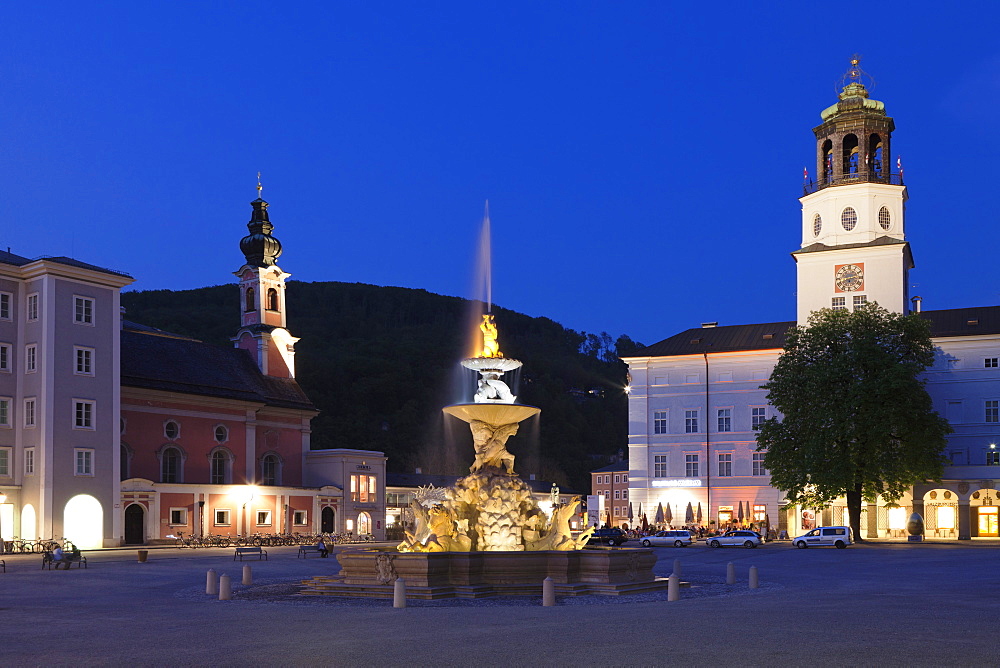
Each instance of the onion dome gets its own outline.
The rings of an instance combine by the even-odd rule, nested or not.
[[[273,228],[269,221],[267,211],[268,203],[259,197],[252,202],[253,212],[251,221],[247,224],[250,234],[240,240],[240,248],[245,256],[248,265],[260,267],[273,266],[282,251],[281,243],[270,234]]]

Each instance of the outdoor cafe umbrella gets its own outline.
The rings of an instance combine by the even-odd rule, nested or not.
[[[701,504],[702,503],[698,502],[697,509],[697,521],[700,525],[703,521],[703,517]]]
[[[738,513],[737,518],[740,523],[743,523],[744,518],[743,503],[744,502],[740,501],[738,503]]]
[[[657,524],[670,524],[672,520],[672,517],[670,509],[670,504],[668,503],[665,513],[661,502],[658,504],[657,513],[655,519]]]
[[[688,502],[685,513],[685,523],[689,524],[694,522],[694,515],[692,506],[690,501]]]
[[[628,508],[628,518],[630,522],[632,522],[634,517],[633,510],[632,502],[630,500]]]
[[[645,514],[643,514],[642,517],[642,528],[643,532],[648,531],[648,520]]]

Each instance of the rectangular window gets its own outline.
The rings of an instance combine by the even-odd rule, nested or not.
[[[757,476],[766,476],[768,473],[764,466],[764,457],[765,453],[755,452],[752,455],[752,475]]]
[[[831,306],[832,310],[837,311],[845,311],[847,310],[845,297],[833,297],[832,299]]]
[[[992,400],[985,402],[985,422],[990,423],[996,423],[1000,422],[1000,401]]]
[[[307,524],[307,511],[303,510],[295,510],[293,513],[293,524],[297,526],[303,526]]]
[[[12,448],[8,447],[0,447],[0,476],[7,477],[11,475],[11,470],[10,466],[12,453]]]
[[[74,322],[79,324],[94,325],[94,299],[86,297],[75,296],[74,299]]]
[[[654,416],[654,434],[667,434],[667,421],[668,413],[664,410],[659,411],[654,411],[653,418]]]
[[[229,526],[231,522],[230,518],[232,512],[228,509],[216,509],[214,512],[214,526]]]
[[[1000,465],[1000,452],[994,451],[987,451],[986,456],[986,466],[996,466]]]
[[[960,465],[965,463],[964,451],[953,451],[949,453],[949,458],[950,464],[955,465]]]
[[[34,373],[37,369],[37,348],[36,344],[28,344],[25,348],[25,373]]]
[[[10,372],[11,368],[11,346],[8,344],[0,344],[0,371],[5,372]]]
[[[39,294],[35,293],[27,295],[26,306],[26,319],[29,321],[34,321],[38,319],[39,307]]]
[[[854,295],[853,298],[853,306],[855,310],[867,303],[867,295]]]
[[[74,375],[83,375],[94,376],[93,365],[93,349],[81,347],[74,347],[75,366]]]
[[[610,484],[611,480],[611,479],[610,475],[605,475],[604,478],[604,483],[606,484]]]
[[[998,368],[998,358],[984,358],[984,368]]]
[[[271,510],[256,510],[256,522],[257,526],[271,526]]]
[[[699,455],[695,454],[687,454],[685,457],[685,477],[699,477]]]
[[[0,292],[0,320],[11,320],[11,313],[12,293]]]
[[[685,374],[685,383],[695,383],[699,382],[699,374]]]
[[[763,423],[766,419],[766,407],[751,407],[751,424],[752,430],[756,431],[760,429]]]
[[[605,490],[603,494],[604,494],[605,499],[610,500],[611,496],[610,490]]]
[[[622,498],[623,500],[627,500],[628,498],[628,491],[629,490],[626,489],[622,490]]]
[[[685,433],[698,433],[698,410],[685,410]]]
[[[376,475],[351,474],[350,481],[351,500],[355,502],[366,503],[373,503],[377,502],[376,491]]]
[[[613,509],[613,514],[615,517],[619,517],[619,507],[615,506]]]
[[[619,490],[614,490],[614,497],[616,500],[620,500],[621,498],[621,491]]]
[[[35,410],[36,408],[36,398],[26,398],[24,401],[24,427],[36,427],[36,422]]]
[[[27,448],[24,452],[24,473],[27,475],[34,475],[34,448]]]
[[[187,508],[170,508],[169,513],[170,514],[169,521],[169,525],[187,525]]]
[[[624,483],[628,483],[628,476],[627,474],[623,474],[622,477],[622,482]]]
[[[766,520],[766,505],[753,505],[753,520],[757,522],[762,522]]]
[[[0,397],[0,427],[11,427],[11,398]]]
[[[948,401],[946,407],[946,418],[950,424],[955,424],[962,422],[962,401]]]
[[[74,399],[74,428],[81,429],[94,429],[94,418],[95,402],[87,400],[80,400]]]
[[[720,453],[718,456],[718,473],[719,477],[728,477],[732,476],[732,453]]]
[[[718,432],[732,432],[731,417],[731,409],[726,408],[724,409],[718,409]]]
[[[616,484],[620,484],[621,480],[621,478],[620,474],[617,474],[614,476],[615,480],[614,480]]]
[[[93,476],[94,472],[93,465],[94,449],[84,449],[74,448],[75,466],[75,476]]]
[[[659,478],[663,478],[667,477],[667,455],[654,455],[654,477]]]

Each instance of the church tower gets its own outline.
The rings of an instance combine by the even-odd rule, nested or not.
[[[868,302],[875,302],[893,312],[908,313],[908,272],[914,265],[904,231],[905,203],[908,195],[900,173],[892,173],[890,167],[890,144],[895,122],[885,112],[884,103],[869,98],[870,77],[861,69],[856,55],[844,79],[839,102],[821,112],[822,124],[813,129],[817,141],[816,180],[805,183],[802,199],[802,241],[800,249],[792,253],[797,263],[797,322],[805,325],[810,313],[821,308],[849,310]]]
[[[251,352],[263,374],[290,379],[295,376],[294,357],[294,345],[299,339],[290,335],[286,328],[285,295],[285,280],[291,275],[282,271],[275,263],[282,251],[280,242],[270,234],[273,229],[268,217],[268,203],[260,197],[262,186],[258,183],[258,198],[251,202],[253,212],[248,226],[250,234],[239,241],[246,263],[234,274],[239,278],[240,292],[241,328],[233,339],[235,346]]]

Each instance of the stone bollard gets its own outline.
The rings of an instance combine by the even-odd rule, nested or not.
[[[756,589],[759,587],[758,570],[756,566],[751,566],[749,569],[749,589]]]
[[[394,584],[393,601],[393,608],[405,608],[407,604],[406,597],[406,588],[405,579],[401,578],[397,578]]]
[[[214,569],[210,569],[207,571],[206,586],[206,594],[213,595],[218,594],[218,578],[217,573]]]
[[[251,565],[247,564],[243,566],[242,581],[242,585],[252,585],[252,572]]]
[[[735,569],[733,562],[729,562],[727,566],[727,570],[726,583],[730,585],[735,584],[736,580]]]
[[[678,578],[682,577],[681,564],[680,559],[675,559],[673,563],[673,574],[677,576]]]
[[[668,579],[668,602],[677,601],[680,597],[679,578],[675,572]]]
[[[550,575],[544,579],[542,585],[543,600],[542,604],[547,607],[556,605],[554,582]]]
[[[232,595],[231,579],[229,575],[223,574],[219,579],[219,600],[230,600]]]

